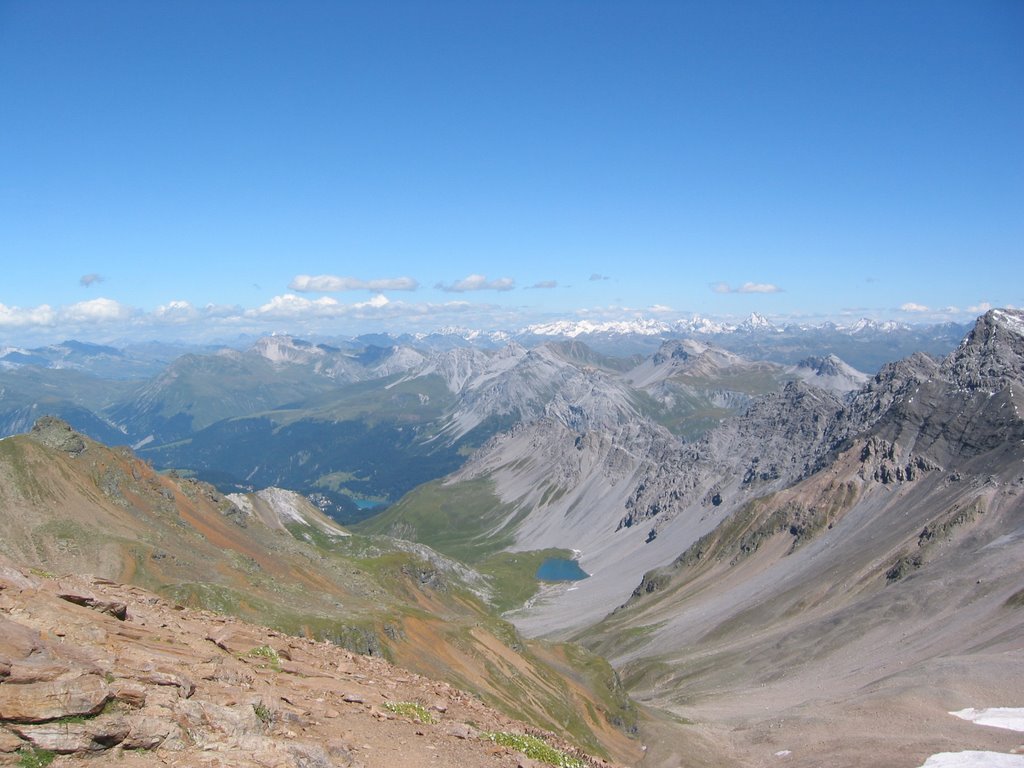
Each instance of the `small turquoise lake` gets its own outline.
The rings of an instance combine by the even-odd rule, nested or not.
[[[350,497],[357,507],[362,510],[373,509],[384,505],[380,502],[364,499],[358,499]]]
[[[538,580],[551,582],[564,581],[577,581],[590,577],[579,565],[578,561],[562,558],[549,558],[542,563],[538,569],[535,576]]]

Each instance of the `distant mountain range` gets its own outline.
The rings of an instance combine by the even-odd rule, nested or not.
[[[430,333],[392,335],[384,333],[303,341],[289,336],[274,336],[215,345],[157,342],[128,344],[119,347],[74,341],[30,349],[0,346],[0,368],[23,365],[81,370],[109,378],[144,378],[154,375],[182,354],[209,354],[221,349],[245,350],[263,345],[271,358],[278,339],[289,339],[293,355],[358,351],[362,349],[399,347],[435,351],[468,346],[490,349],[501,347],[513,341],[529,348],[554,340],[579,340],[606,355],[624,357],[634,354],[651,354],[667,339],[695,338],[753,358],[793,364],[807,356],[834,354],[861,371],[874,372],[883,365],[918,351],[945,355],[969,329],[970,324],[915,325],[862,318],[844,326],[833,323],[776,325],[762,315],[753,313],[740,323],[729,323],[698,316],[672,322],[650,319],[615,321],[563,320],[531,325],[516,331],[489,331],[449,327]]]
[[[417,486],[458,469],[475,449],[500,432],[535,419],[560,398],[574,398],[564,387],[584,388],[597,371],[621,388],[618,407],[685,437],[694,437],[720,419],[793,378],[813,380],[817,385],[840,390],[857,384],[857,365],[834,350],[874,364],[897,356],[906,349],[948,352],[959,337],[946,325],[922,329],[864,321],[844,330],[834,326],[777,328],[754,314],[743,323],[731,327],[698,318],[672,325],[651,321],[599,325],[587,323],[535,326],[515,334],[446,329],[435,334],[393,337],[381,334],[314,342],[284,335],[260,338],[243,349],[140,343],[119,348],[72,341],[33,349],[0,348],[0,435],[26,431],[40,415],[56,415],[99,441],[131,444],[159,467],[191,472],[230,493],[279,484],[307,493],[326,511],[346,521],[358,520]],[[703,362],[678,372],[678,363],[645,372],[644,363],[686,348]]]
[[[58,405],[93,427],[118,431],[149,465],[124,450],[106,453],[65,429],[36,425],[38,449],[21,436],[0,443],[17,503],[42,515],[39,498],[71,498],[70,489],[44,493],[33,478],[64,483],[70,471],[46,469],[87,447],[92,464],[76,483],[83,500],[98,487],[110,515],[152,503],[158,532],[142,531],[120,550],[155,573],[173,565],[137,560],[200,505],[240,525],[276,552],[268,527],[329,550],[340,518],[361,546],[342,567],[365,574],[361,597],[393,594],[394,581],[373,582],[363,555],[372,550],[429,583],[435,569],[407,563],[402,547],[444,567],[445,574],[499,610],[527,635],[577,643],[612,661],[628,691],[658,713],[641,725],[651,766],[687,764],[684,754],[706,754],[703,764],[920,765],[934,751],[1005,746],[998,736],[950,722],[947,711],[1016,704],[1024,671],[1024,432],[1024,311],[992,309],[953,340],[951,326],[774,329],[755,317],[744,327],[677,336],[600,329],[494,340],[454,334],[390,344],[383,338],[314,343],[285,336],[267,337],[245,348],[185,353],[148,378],[105,379],[85,371],[14,362],[0,373],[9,423]],[[52,521],[8,531],[25,559],[59,552],[74,538]],[[571,584],[538,585],[534,569],[549,557],[573,558],[589,577]],[[485,619],[461,613],[447,598],[426,599],[403,577],[400,590],[426,614],[450,611],[458,623]],[[861,369],[833,350],[841,343],[886,363]],[[231,557],[220,570],[249,574],[248,560]],[[273,562],[247,542],[243,548],[265,572]],[[892,360],[889,353],[916,340],[926,347]],[[261,600],[274,589],[253,570]],[[312,557],[310,574],[327,566]],[[567,656],[545,656],[557,668]],[[208,530],[222,539],[222,521]]]
[[[920,765],[925,758],[893,723],[912,721],[923,739],[943,739],[950,723],[924,724],[929,712],[1017,702],[1016,682],[1024,673],[1024,417],[1024,312],[991,310],[941,359],[918,352],[866,378],[834,357],[809,359],[795,369],[755,362],[693,340],[670,342],[625,373],[590,368],[588,386],[488,442],[458,471],[439,483],[417,488],[387,511],[360,525],[361,530],[408,536],[469,561],[496,539],[515,551],[571,545],[589,579],[546,590],[511,617],[527,633],[575,639],[612,659],[634,696],[687,721],[719,723],[709,733],[737,764],[762,764],[765,743],[804,756],[794,764],[890,764]],[[652,747],[653,761],[675,759],[671,740]],[[694,430],[695,414],[723,408]],[[942,688],[924,696],[938,674]]]

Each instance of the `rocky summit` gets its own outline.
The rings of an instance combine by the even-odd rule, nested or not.
[[[288,635],[219,614],[181,607],[141,588],[81,575],[59,577],[19,569],[0,559],[0,765],[94,765],[241,768],[314,768],[427,766],[531,766],[540,765],[513,745],[559,757],[564,765],[607,766],[549,734],[503,716],[466,692],[402,669],[382,659],[354,654],[330,643]]]

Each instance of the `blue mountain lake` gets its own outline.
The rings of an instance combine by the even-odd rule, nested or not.
[[[542,563],[538,569],[535,576],[538,580],[551,582],[562,581],[578,581],[589,577],[589,574],[582,570],[577,561],[563,558],[549,558]]]
[[[382,506],[382,502],[373,501],[365,499],[358,499],[350,497],[357,507],[362,510],[373,509],[377,507]]]

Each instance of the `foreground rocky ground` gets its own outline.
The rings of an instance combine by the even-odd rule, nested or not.
[[[470,694],[395,667],[382,659],[358,656],[330,644],[289,636],[214,613],[181,608],[139,588],[83,576],[59,577],[23,570],[0,560],[0,765],[60,765],[166,766],[224,768],[324,768],[347,766],[542,766],[514,748],[498,745],[487,735],[500,732],[537,735],[563,755],[562,764],[588,766],[608,765],[492,710]]]

